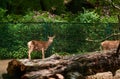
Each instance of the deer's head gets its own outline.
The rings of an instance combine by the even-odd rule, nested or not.
[[[53,42],[53,40],[55,37],[55,35],[51,37],[49,35],[48,38],[49,42]]]

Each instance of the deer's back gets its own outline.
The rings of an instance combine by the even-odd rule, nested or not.
[[[29,41],[28,44],[28,48],[29,48],[33,47],[35,51],[36,50],[41,50],[42,48],[46,49],[46,43],[48,42],[43,41],[31,40],[33,41]]]
[[[103,50],[107,50],[114,49],[118,47],[119,41],[118,40],[114,41],[109,41],[107,40],[103,42],[102,41],[101,45],[103,49]]]

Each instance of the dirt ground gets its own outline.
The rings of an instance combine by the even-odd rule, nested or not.
[[[8,60],[0,60],[0,79],[9,79],[6,73],[7,73],[7,69],[6,71],[8,64],[8,62],[11,61],[10,59]]]

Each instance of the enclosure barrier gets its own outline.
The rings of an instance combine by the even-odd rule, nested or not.
[[[119,40],[120,38],[120,25],[117,23],[76,23],[58,22],[48,22],[50,23],[44,22],[20,22],[16,23],[0,23],[0,40],[1,42],[0,47],[1,51],[0,52],[0,56],[4,55],[3,54],[3,52],[8,52],[12,59],[13,55],[16,57],[17,57],[18,53],[21,53],[22,51],[22,55],[19,55],[18,58],[22,58],[27,56],[27,42],[31,40],[42,40],[46,41],[48,36],[52,36],[54,35],[56,36],[54,41],[52,45],[47,51],[46,56],[49,56],[54,53],[63,53],[63,52],[71,54],[76,53],[82,53],[86,52],[99,51],[100,43],[101,42],[105,40]]]

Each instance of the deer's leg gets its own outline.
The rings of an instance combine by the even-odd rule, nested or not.
[[[44,52],[44,48],[42,48],[42,59],[46,58],[45,57],[44,53],[45,54]]]
[[[29,47],[28,54],[28,59],[31,60],[31,52],[33,51],[33,47],[31,47],[30,49]]]
[[[32,53],[31,49],[29,49],[28,54],[28,59],[31,60],[31,51]]]

